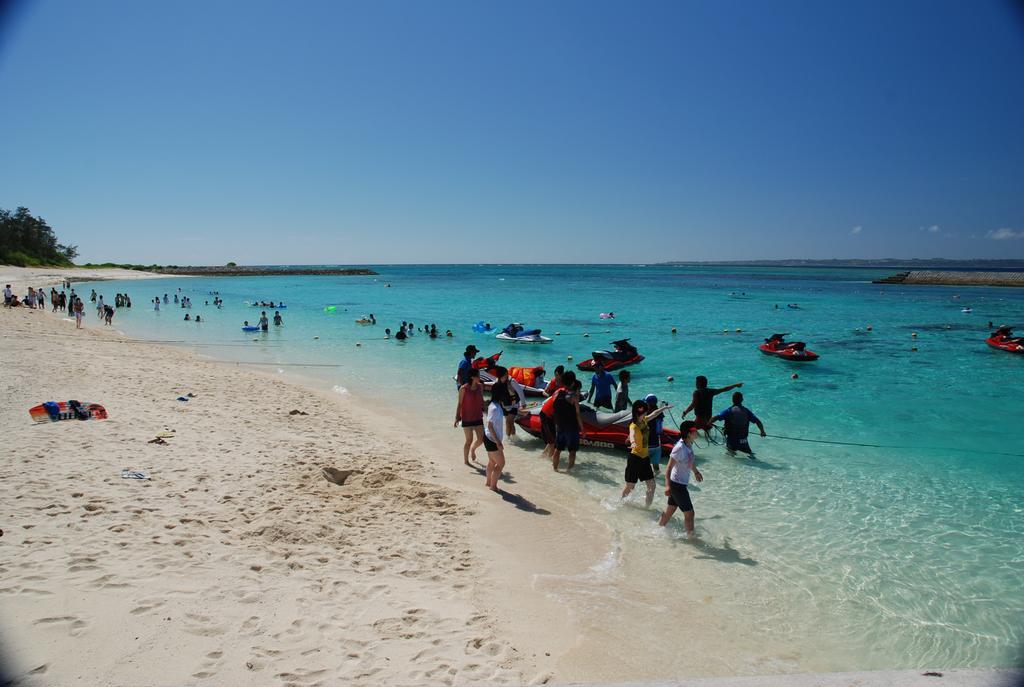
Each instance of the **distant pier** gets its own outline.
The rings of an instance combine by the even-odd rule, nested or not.
[[[241,266],[173,266],[148,268],[148,271],[164,274],[176,275],[213,276],[289,276],[300,275],[307,276],[311,275],[322,276],[371,276],[379,274],[373,270],[365,268],[329,268],[277,267]]]
[[[955,286],[991,286],[1024,287],[1024,272],[951,271],[929,270],[917,270],[901,272],[872,282],[878,284],[948,285]]]

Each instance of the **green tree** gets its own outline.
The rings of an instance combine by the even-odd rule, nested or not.
[[[13,212],[0,207],[0,264],[9,264],[21,266],[53,265],[58,266],[71,266],[78,253],[78,247],[59,243],[53,230],[42,217],[34,217],[26,207],[19,207]]]

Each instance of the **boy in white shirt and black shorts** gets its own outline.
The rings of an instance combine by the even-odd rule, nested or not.
[[[694,510],[687,488],[691,472],[698,483],[704,479],[694,463],[694,454],[691,445],[699,430],[695,422],[685,420],[680,427],[680,438],[672,449],[665,473],[666,484],[665,493],[668,499],[666,508],[659,520],[659,526],[665,526],[677,509],[682,510],[684,517],[684,525],[688,537],[694,536]]]

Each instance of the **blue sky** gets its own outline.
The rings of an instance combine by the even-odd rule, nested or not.
[[[84,260],[156,263],[627,262],[808,257],[1024,257],[1024,16],[1007,2],[855,2],[426,2],[72,2],[17,3],[0,28],[0,118],[5,163],[0,166],[0,207],[26,206],[52,223],[61,238],[79,245]]]

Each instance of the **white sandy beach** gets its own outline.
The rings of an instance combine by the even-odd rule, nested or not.
[[[10,284],[21,295],[29,287],[46,287],[58,285],[66,279],[70,279],[74,282],[102,280],[128,280],[162,278],[167,276],[155,273],[117,268],[72,268],[20,267],[0,265],[0,286]]]
[[[713,623],[706,609],[678,619],[688,627],[663,627],[660,641],[628,636],[613,617],[602,628],[579,624],[568,608],[535,583],[537,576],[583,574],[608,548],[608,533],[567,510],[549,485],[517,485],[532,500],[503,500],[482,489],[482,478],[461,468],[459,432],[425,442],[412,419],[388,415],[385,404],[324,393],[283,377],[208,360],[188,350],[133,341],[90,320],[85,331],[48,311],[0,310],[4,356],[2,424],[6,440],[0,467],[0,644],[15,675],[32,684],[492,684],[588,683],[728,674],[733,655],[750,651],[752,639]],[[729,684],[940,684],[937,679],[909,671],[889,674],[735,679]],[[33,424],[26,409],[43,401],[72,399],[103,403],[111,417],[104,421]],[[1000,684],[1007,674],[959,670],[946,684]],[[48,284],[45,273],[0,268],[0,279],[33,286]],[[355,471],[342,487],[322,478],[324,466]],[[122,468],[146,471],[151,480],[121,479]],[[674,663],[662,660],[678,644]],[[166,444],[147,443],[165,433]]]

